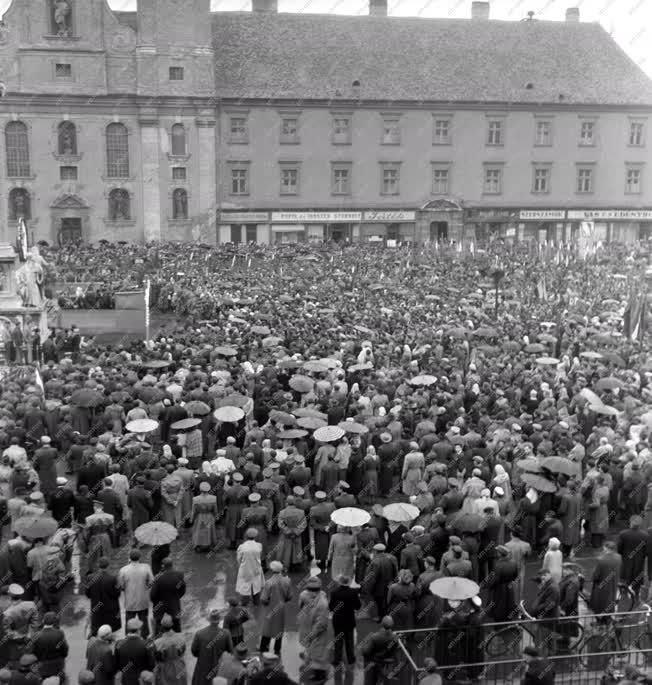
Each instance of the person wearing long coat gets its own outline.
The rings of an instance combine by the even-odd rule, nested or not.
[[[276,560],[280,561],[288,571],[295,565],[303,563],[305,557],[302,542],[302,534],[307,525],[306,517],[303,511],[295,505],[294,496],[287,496],[287,506],[278,513],[277,522],[280,534],[278,544],[274,553]]]
[[[498,546],[497,551],[498,557],[493,568],[493,572],[488,575],[485,582],[488,587],[488,610],[494,621],[499,622],[509,621],[514,619],[517,606],[515,589],[518,581],[519,571],[517,564],[511,557],[509,550],[503,546]]]
[[[561,538],[562,550],[565,555],[571,554],[573,549],[580,544],[581,538],[581,529],[583,505],[583,499],[581,494],[577,491],[577,487],[575,481],[570,481],[567,489],[562,490],[558,507],[558,516],[563,528]]]
[[[213,548],[218,542],[215,522],[218,512],[216,496],[209,494],[210,484],[204,481],[200,485],[200,490],[201,494],[193,498],[193,504],[192,517],[193,521],[192,540],[193,547],[198,548]]]
[[[212,610],[209,617],[210,624],[204,628],[197,631],[194,636],[191,646],[191,652],[197,659],[192,678],[192,685],[212,685],[214,679],[217,675],[221,656],[226,652],[233,653],[233,647],[230,634],[219,626],[221,616],[219,610]]]
[[[591,536],[591,545],[596,548],[600,547],[609,530],[609,524],[610,520],[608,507],[609,499],[609,489],[601,483],[602,476],[599,476],[597,484],[593,491],[592,499],[588,507],[589,528]]]
[[[529,490],[525,497],[520,499],[518,505],[514,518],[514,524],[520,526],[522,533],[522,539],[529,543],[534,549],[537,544],[537,536],[538,530],[537,519],[540,509],[540,502],[536,491]]]
[[[56,464],[58,456],[58,452],[55,448],[51,446],[51,439],[47,436],[41,437],[42,446],[34,452],[33,468],[37,473],[39,477],[40,489],[47,501],[50,495],[56,490],[57,469]]]
[[[85,593],[90,601],[90,634],[95,635],[100,627],[105,624],[110,626],[114,632],[121,628],[120,593],[117,576],[108,570],[109,563],[107,559],[101,559],[99,563],[99,570],[88,576],[85,581]]]
[[[314,541],[314,556],[318,564],[325,567],[328,556],[332,525],[330,516],[336,510],[335,503],[325,501],[326,497],[325,493],[319,491],[314,495],[317,503],[311,507],[309,517],[310,525],[313,531]]]
[[[134,531],[141,525],[150,521],[154,510],[154,505],[152,497],[149,491],[144,488],[145,480],[143,476],[138,477],[136,486],[128,491],[127,502],[131,515],[131,524]]]
[[[395,630],[408,630],[414,627],[415,602],[417,595],[416,587],[413,582],[413,573],[408,569],[401,569],[398,574],[398,582],[392,583],[389,587],[387,599],[388,605],[388,614],[393,618]]]
[[[180,478],[172,472],[163,479],[160,484],[161,506],[160,514],[162,521],[168,523],[176,528],[180,528],[183,522],[183,513],[181,503],[183,492],[183,484]]]
[[[177,460],[178,468],[172,473],[181,479],[182,483],[182,493],[180,505],[181,509],[181,517],[185,525],[190,520],[192,509],[193,490],[195,477],[193,471],[187,468],[188,461],[185,457]]]
[[[622,531],[618,536],[617,545],[617,552],[622,556],[621,580],[638,593],[645,579],[645,564],[652,541],[648,532],[641,530],[642,520],[640,516],[633,516],[630,521],[630,528]],[[648,575],[652,575],[652,569],[648,569]],[[651,559],[648,563],[652,563]]]
[[[616,552],[614,542],[605,542],[603,554],[598,558],[593,572],[591,593],[588,604],[592,612],[596,614],[615,612],[622,559],[621,555]]]
[[[430,592],[430,584],[437,578],[441,577],[441,573],[436,570],[436,565],[434,557],[427,557],[425,560],[425,570],[418,578],[416,584],[415,609],[415,628],[434,628],[439,622],[444,610],[444,600]]]
[[[185,636],[172,630],[172,618],[166,614],[160,623],[164,631],[159,637],[154,640],[153,647],[154,656],[156,663],[154,670],[155,685],[186,685],[187,679],[185,660],[186,643]]]
[[[235,589],[243,598],[254,598],[254,602],[256,602],[263,586],[264,580],[262,561],[262,544],[256,540],[258,532],[254,529],[249,529],[246,534],[247,539],[238,547],[237,552],[238,570]]]
[[[405,496],[416,496],[418,492],[417,484],[421,482],[425,467],[425,459],[423,453],[419,451],[417,443],[411,443],[410,446],[411,451],[405,455],[402,472],[402,491]]]
[[[331,662],[331,655],[332,637],[330,629],[329,612],[329,605],[326,593],[321,590],[321,582],[318,577],[310,577],[306,584],[306,589],[299,595],[299,613],[298,620],[299,642],[305,649],[305,655],[308,668],[312,668],[316,670],[327,670]]]
[[[355,579],[358,584],[361,584],[365,576],[370,561],[373,548],[379,541],[378,531],[367,522],[357,534],[355,543],[357,552],[355,562]]]
[[[265,653],[268,649],[273,639],[275,653],[280,655],[281,651],[283,634],[285,630],[286,614],[286,605],[292,598],[292,584],[290,578],[283,574],[283,565],[277,561],[271,561],[270,566],[272,574],[265,582],[261,594],[260,600],[265,609],[261,631],[261,638],[260,651]]]
[[[225,538],[229,542],[230,546],[234,549],[242,538],[242,532],[238,525],[242,517],[242,513],[247,504],[249,494],[250,494],[249,488],[242,485],[242,474],[236,472],[233,476],[233,485],[226,486],[224,492],[224,504],[225,508],[224,525]]]
[[[267,562],[268,540],[268,535],[270,531],[272,522],[268,508],[264,505],[260,503],[261,497],[259,493],[255,492],[248,496],[250,506],[243,508],[239,526],[240,530],[244,532],[250,528],[257,530],[257,535],[256,539],[262,546],[262,561],[264,568]]]
[[[331,578],[336,581],[342,576],[353,578],[356,553],[356,547],[355,538],[349,529],[339,525],[337,531],[331,538],[328,554],[327,565],[331,565]]]

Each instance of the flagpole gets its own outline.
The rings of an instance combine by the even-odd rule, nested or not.
[[[147,279],[146,284],[144,298],[145,296],[145,340],[147,343],[150,339],[150,296],[151,284],[149,279]]]

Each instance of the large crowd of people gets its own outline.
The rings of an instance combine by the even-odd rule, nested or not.
[[[105,343],[56,330],[32,355],[41,367],[5,369],[0,400],[0,434],[3,529],[0,565],[8,601],[3,618],[0,682],[62,682],[65,672],[79,672],[80,682],[136,684],[186,682],[186,648],[196,659],[192,684],[291,682],[280,664],[288,603],[298,595],[298,626],[305,682],[319,683],[362,662],[367,684],[386,677],[389,666],[403,662],[397,635],[414,628],[442,631],[422,665],[429,685],[458,677],[461,665],[470,679],[480,675],[486,624],[518,618],[529,561],[536,559],[537,596],[526,602],[528,614],[543,620],[538,649],[527,648],[526,682],[554,682],[554,669],[543,666],[558,617],[579,615],[581,580],[573,557],[590,547],[597,555],[588,595],[589,613],[605,616],[615,611],[622,582],[643,599],[652,573],[652,357],[644,304],[650,267],[649,246],[606,245],[586,256],[564,247],[495,243],[480,251],[440,245],[392,248],[328,244],[279,246],[101,245],[41,251],[49,265],[47,282],[94,280],[109,295],[151,281],[155,308],[178,316],[148,342]],[[188,646],[182,634],[183,572],[175,567],[171,550],[183,541],[191,555],[231,549],[238,570],[228,607],[211,612]],[[66,664],[69,650],[57,616],[71,587],[89,597],[90,637],[85,663]],[[170,524],[178,539],[144,546],[136,532],[154,521]],[[449,579],[474,589],[463,599],[432,592],[432,582]],[[356,645],[356,622],[362,615],[377,619],[379,627]],[[111,557],[128,546],[129,563],[112,569]],[[351,508],[367,512],[360,521],[340,519]],[[255,645],[248,636],[253,616],[259,616]]]

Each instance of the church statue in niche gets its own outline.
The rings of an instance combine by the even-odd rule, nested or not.
[[[109,196],[109,219],[115,221],[130,220],[131,216],[130,207],[130,200],[128,192],[122,189],[114,189]]]
[[[74,124],[70,122],[64,122],[59,126],[58,149],[59,155],[77,155],[76,132]]]
[[[72,14],[71,5],[69,0],[53,0],[53,10],[54,32],[58,37],[66,38],[72,35]]]
[[[187,219],[188,217],[187,194],[185,190],[181,189],[176,189],[173,194],[173,218],[179,220]]]

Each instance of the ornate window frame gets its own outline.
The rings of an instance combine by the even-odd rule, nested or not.
[[[115,184],[121,182],[134,182],[137,176],[131,172],[135,169],[134,161],[133,128],[119,117],[115,117],[110,120],[106,120],[102,124],[102,148],[103,152],[102,157],[103,165],[102,169],[101,180],[110,184]],[[107,133],[108,126],[116,123],[122,124],[127,129],[128,152],[129,176],[119,177],[108,176]]]
[[[125,185],[120,185],[119,183],[115,183],[106,188],[103,194],[104,198],[105,216],[102,218],[104,225],[117,228],[124,227],[136,226],[137,222],[136,216],[137,216],[135,201],[136,194],[132,189]],[[111,219],[108,215],[108,204],[111,193],[116,190],[123,190],[128,193],[130,204],[130,219]]]

